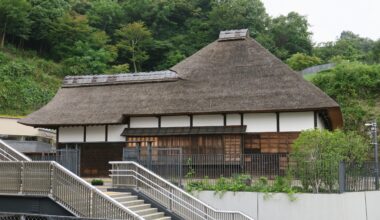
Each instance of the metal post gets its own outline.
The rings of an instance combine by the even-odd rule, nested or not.
[[[338,171],[339,179],[339,193],[344,193],[345,191],[345,164],[342,160],[339,164],[339,173]]]
[[[152,142],[149,141],[147,144],[148,155],[148,159],[147,163],[148,162],[147,166],[149,170],[152,170]]]
[[[376,176],[375,182],[376,190],[379,190],[379,167],[378,154],[378,150],[377,133],[377,124],[376,120],[374,120],[372,128],[373,141],[375,152],[375,178]]]
[[[379,188],[379,166],[378,149],[377,132],[377,122],[375,118],[372,123],[367,123],[364,125],[370,127],[370,132],[372,141],[371,145],[372,143],[374,146],[375,167],[375,187],[377,191]]]

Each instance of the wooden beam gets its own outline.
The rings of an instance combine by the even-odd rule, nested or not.
[[[223,122],[224,126],[227,126],[227,115],[225,114],[223,114]]]
[[[277,132],[280,132],[280,113],[278,112],[276,112],[276,120],[277,128]]]
[[[193,115],[189,115],[190,119],[190,127],[193,127]]]
[[[318,128],[318,119],[317,121],[318,116],[318,112],[316,111],[314,111],[314,127],[315,129]]]
[[[242,127],[244,124],[244,114],[242,113],[240,113],[240,123]]]
[[[109,141],[108,140],[108,125],[105,125],[105,142]]]
[[[83,129],[84,133],[83,142],[86,142],[86,126],[84,126],[84,131]]]
[[[56,148],[58,146],[59,140],[59,127],[57,127],[56,132],[56,146],[57,144]]]
[[[161,128],[161,116],[157,116],[158,120],[158,128]]]

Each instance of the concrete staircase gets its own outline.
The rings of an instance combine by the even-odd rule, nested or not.
[[[137,198],[139,197],[133,195],[129,192],[117,192],[107,191],[108,188],[110,188],[107,183],[107,182],[104,183],[107,185],[101,186],[97,186],[97,188],[114,199],[119,202],[126,207],[133,211],[147,220],[171,220],[171,217],[167,216],[166,217],[164,212],[159,212],[157,208],[152,208],[151,204],[145,203],[145,201]]]

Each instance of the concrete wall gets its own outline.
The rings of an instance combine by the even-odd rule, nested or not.
[[[227,192],[223,195],[217,194],[211,191],[204,191],[195,194],[199,199],[218,209],[236,211],[240,211],[252,217],[256,220],[376,220],[380,219],[380,211],[379,207],[380,201],[380,192],[376,191],[372,192],[361,192],[337,194],[295,194],[296,201],[291,201],[288,195],[283,193],[269,194],[249,192]]]
[[[12,135],[31,136],[39,136],[39,130],[30,126],[26,126],[18,123],[19,118],[14,118],[0,117],[0,134],[3,135]]]

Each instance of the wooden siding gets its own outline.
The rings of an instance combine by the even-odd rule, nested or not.
[[[241,154],[241,135],[196,135],[192,136],[173,136],[151,137],[127,137],[127,146],[132,148],[137,146],[139,142],[142,149],[147,146],[147,142],[152,142],[152,147],[175,148],[182,148],[184,154]]]

